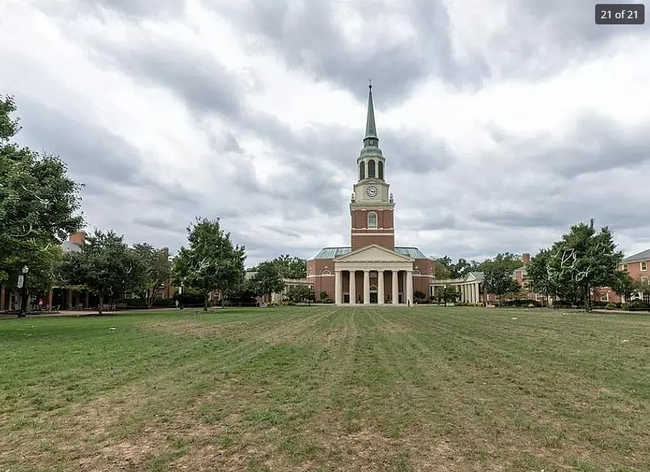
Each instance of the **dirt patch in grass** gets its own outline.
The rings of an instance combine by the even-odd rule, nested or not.
[[[232,337],[237,334],[247,330],[248,324],[244,322],[214,323],[186,320],[173,320],[175,321],[153,322],[148,322],[142,323],[142,329],[159,333],[181,336],[202,337]]]

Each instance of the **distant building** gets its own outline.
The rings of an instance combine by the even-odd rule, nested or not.
[[[351,200],[349,205],[351,218],[351,245],[342,247],[326,247],[307,263],[307,279],[312,282],[318,300],[323,292],[338,305],[345,304],[413,304],[414,291],[428,292],[430,282],[433,278],[433,260],[414,247],[396,246],[394,220],[395,202],[385,178],[387,174],[386,161],[378,144],[372,90],[370,86],[367,114],[366,128],[362,151],[357,159],[358,181],[354,184]]]

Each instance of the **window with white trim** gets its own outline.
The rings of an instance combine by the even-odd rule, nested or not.
[[[378,225],[377,218],[377,213],[373,212],[369,212],[367,218],[368,222],[367,220],[368,226],[367,224],[368,229],[376,229]]]
[[[645,260],[644,262],[640,262],[640,271],[647,271],[647,263]]]
[[[609,301],[608,292],[601,294],[600,299],[601,302],[607,302]]]

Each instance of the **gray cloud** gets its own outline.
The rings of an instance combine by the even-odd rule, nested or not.
[[[174,249],[185,243],[185,228],[196,215],[222,218],[222,224],[236,242],[247,246],[248,265],[284,252],[310,258],[322,247],[349,236],[348,198],[356,177],[356,162],[363,134],[364,115],[353,130],[336,124],[295,132],[274,115],[250,111],[245,105],[249,86],[220,64],[218,45],[189,47],[179,41],[133,34],[129,43],[84,37],[81,30],[67,30],[72,41],[101,69],[115,68],[136,80],[137,86],[165,88],[181,99],[191,113],[192,127],[210,143],[212,157],[200,170],[211,177],[208,188],[195,188],[191,182],[164,182],[146,170],[137,147],[109,130],[40,102],[18,98],[24,127],[20,140],[38,150],[45,149],[61,155],[68,162],[71,175],[85,183],[84,208],[90,223],[123,231],[131,242],[144,241]],[[477,163],[455,154],[446,140],[437,141],[414,130],[400,133],[382,128],[382,112],[377,115],[381,145],[387,159],[386,176],[397,199],[396,230],[399,245],[418,243],[425,253],[479,259],[500,252],[533,252],[549,245],[573,224],[593,217],[634,241],[647,241],[649,213],[645,208],[641,177],[650,171],[647,150],[650,144],[641,133],[608,118],[592,115],[579,116],[573,133],[558,144],[544,136],[513,135],[494,126],[486,126],[496,146]],[[450,90],[475,90],[503,80],[540,81],[574,63],[601,56],[614,39],[649,33],[633,27],[611,28],[594,25],[593,6],[577,0],[509,0],[505,6],[508,26],[463,59],[455,56],[452,39],[454,20],[442,1],[413,0],[404,11],[416,34],[387,48],[388,40],[357,49],[347,42],[340,30],[330,2],[272,2],[231,2],[221,1],[203,2],[232,23],[244,41],[286,61],[287,68],[319,81],[333,82],[365,103],[368,77],[377,84],[376,109],[385,110],[400,104],[425,79],[441,78]],[[90,15],[108,24],[118,21],[131,32],[140,32],[146,19],[177,26],[183,21],[185,2],[134,0],[95,0],[56,6],[44,2],[44,10],[60,27],[73,17],[80,22]],[[264,142],[268,153],[278,161],[279,178],[258,179],[258,157],[246,152],[244,135],[253,135]],[[353,5],[370,24],[389,9],[383,2],[357,2]],[[213,138],[210,119],[214,114],[226,123],[225,140]],[[233,174],[224,172],[224,160],[237,164]],[[37,70],[24,67],[32,78]],[[16,59],[14,69],[23,65]]]

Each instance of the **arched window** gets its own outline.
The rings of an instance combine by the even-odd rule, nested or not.
[[[365,179],[365,162],[362,161],[360,164],[359,169],[359,180],[361,180]]]
[[[321,275],[331,275],[331,271],[328,269],[324,269],[321,271]]]
[[[377,227],[377,213],[373,212],[369,212],[367,217],[368,221],[368,228],[371,229],[376,229]]]
[[[384,173],[383,162],[379,161],[378,164],[378,178],[382,180],[384,179]]]
[[[374,178],[375,176],[375,161],[373,160],[369,160],[368,163],[368,177],[370,178]]]

